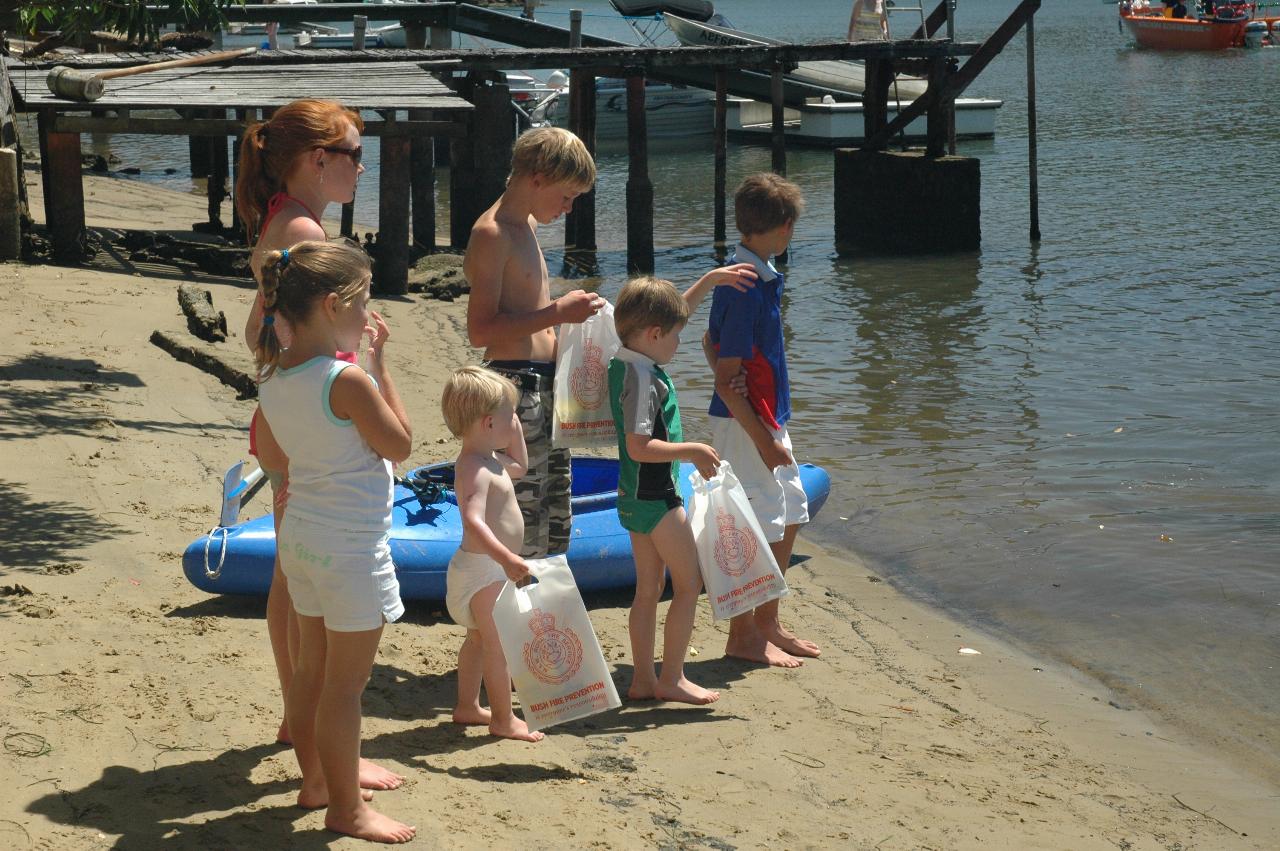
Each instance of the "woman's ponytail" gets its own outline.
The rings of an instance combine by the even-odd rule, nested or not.
[[[267,163],[266,148],[269,131],[267,122],[259,122],[249,126],[243,136],[240,149],[239,172],[235,185],[234,199],[236,212],[246,228],[246,241],[252,246],[258,237],[258,230],[266,214],[269,198],[279,189],[277,180],[267,173]]]

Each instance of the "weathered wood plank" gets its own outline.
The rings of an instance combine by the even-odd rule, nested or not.
[[[410,181],[405,180],[410,168],[410,142],[408,138],[383,138],[380,148],[379,222],[374,285],[379,292],[399,295],[407,292],[408,282]]]
[[[654,194],[648,168],[647,121],[645,106],[645,77],[637,74],[627,77],[627,102],[629,167],[626,188],[627,232],[627,263],[629,275],[651,274],[654,270],[653,225],[653,206]]]
[[[83,189],[81,178],[81,160],[80,137],[75,133],[52,132],[49,128],[53,115],[43,110],[38,117],[41,146],[42,179],[45,203],[46,220],[52,243],[54,258],[64,262],[75,262],[82,259],[85,224]]]
[[[93,132],[156,135],[232,136],[243,132],[244,125],[239,119],[154,119],[131,117],[117,118],[70,115],[58,115],[52,122],[51,128],[56,132],[77,133],[89,133]],[[459,136],[466,132],[466,124],[460,121],[401,121],[391,126],[384,122],[372,120],[365,122],[364,136],[381,137]]]

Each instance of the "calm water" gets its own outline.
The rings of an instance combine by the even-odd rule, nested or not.
[[[810,534],[859,553],[895,584],[1099,677],[1127,695],[1280,779],[1280,558],[1280,400],[1279,202],[1280,116],[1272,105],[1280,74],[1280,50],[1164,55],[1134,49],[1116,27],[1115,8],[1092,0],[1056,0],[1036,16],[1042,243],[1028,241],[1024,39],[1020,36],[970,90],[1005,100],[994,141],[962,144],[960,151],[983,161],[983,250],[970,256],[837,260],[833,252],[831,153],[792,150],[787,166],[810,200],[792,251],[786,320],[797,417],[792,430],[801,456],[831,468],[835,495]],[[658,272],[688,282],[712,265],[710,142],[655,146],[651,162],[657,199]],[[849,3],[830,0],[791,4],[782,22],[768,0],[722,0],[721,10],[743,28],[801,40],[843,34]],[[624,280],[626,153],[605,147],[600,157],[601,290],[611,296]],[[153,173],[164,164],[185,167],[185,145],[142,149],[136,139],[111,143],[126,165],[149,162],[147,178],[190,189],[190,179]],[[631,35],[604,0],[556,0],[538,11],[541,20],[562,23],[571,5],[587,10],[586,29],[608,37]],[[1010,0],[960,0],[958,35],[969,41],[986,36],[1015,4]],[[673,368],[695,428],[709,392],[704,368],[686,351]],[[733,147],[730,180],[770,166],[767,149]],[[359,219],[376,220],[376,163],[361,189]],[[559,267],[560,230],[543,235],[552,269]]]

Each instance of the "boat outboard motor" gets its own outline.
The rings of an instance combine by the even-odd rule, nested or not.
[[[1254,20],[1246,24],[1244,31],[1244,46],[1247,48],[1261,48],[1263,45],[1263,41],[1268,32],[1268,27],[1266,21]]]

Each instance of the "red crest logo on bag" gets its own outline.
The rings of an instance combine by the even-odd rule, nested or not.
[[[569,384],[572,396],[584,410],[593,411],[599,408],[604,401],[607,384],[607,375],[603,360],[603,348],[590,340],[586,340],[583,347],[583,363],[572,371]]]
[[[715,559],[720,570],[725,574],[731,576],[741,576],[751,567],[756,557],[758,544],[749,530],[737,529],[735,518],[718,507],[716,520],[717,528],[717,536],[715,546]]]
[[[523,644],[523,659],[530,672],[540,681],[549,685],[557,685],[572,679],[581,668],[583,657],[582,643],[572,628],[556,629],[554,616],[535,609],[530,617],[529,626],[535,636],[533,640]]]

